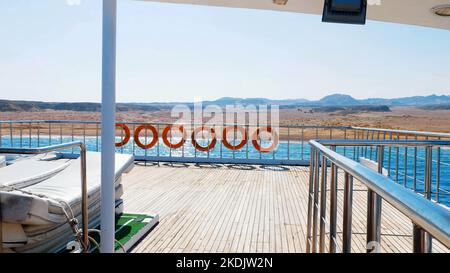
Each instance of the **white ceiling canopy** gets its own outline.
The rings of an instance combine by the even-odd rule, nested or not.
[[[432,11],[434,7],[450,5],[450,0],[367,0],[368,4],[367,19],[372,20],[423,26],[446,29],[450,29],[450,16],[438,16]],[[243,0],[140,0],[144,1],[202,5],[217,6],[239,8],[274,10],[321,15],[323,11],[324,1],[322,0]]]

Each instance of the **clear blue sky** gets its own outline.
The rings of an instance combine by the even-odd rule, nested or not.
[[[397,97],[415,95],[450,94],[450,31],[369,21],[366,26],[323,24],[319,16],[269,11],[178,5],[119,0],[117,98],[120,102],[186,101],[215,99],[223,96],[315,99],[336,92],[349,94],[357,98],[378,97]],[[101,50],[101,1],[81,0],[81,5],[71,6],[64,0],[16,0],[0,2],[0,99],[12,99],[58,101],[100,101]]]

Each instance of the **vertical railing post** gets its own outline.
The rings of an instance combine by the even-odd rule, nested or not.
[[[0,193],[0,254],[4,253],[3,252],[3,224],[2,207],[2,196]],[[0,125],[1,126],[2,126],[1,122]]]
[[[185,156],[185,151],[186,143],[188,136],[188,134],[186,134],[182,133],[181,138],[181,142],[184,139],[185,142],[184,143],[181,147],[182,151],[182,158],[186,157]],[[159,147],[158,145],[158,156],[160,156],[160,152]],[[186,133],[187,129],[183,127],[185,131]],[[185,126],[187,124],[184,124],[181,126]]]
[[[51,122],[49,122],[49,130],[48,128],[49,136],[48,135],[49,142],[49,146],[53,144],[51,143],[52,139],[52,135]]]
[[[325,249],[325,232],[326,206],[326,202],[327,180],[327,160],[325,156],[322,156],[322,161],[321,165],[322,165],[321,171],[320,198],[321,198],[320,203],[320,208],[319,229],[319,251],[320,253],[324,253]]]
[[[425,149],[425,156],[424,187],[424,195],[429,201],[431,198],[431,194],[432,194],[431,190],[432,168],[432,146],[427,146]],[[423,236],[425,236],[425,244],[426,252],[431,252],[432,248],[432,240],[431,236],[427,233]]]
[[[31,144],[32,140],[31,138],[32,130],[32,124],[30,121],[29,125],[29,129],[28,131],[29,135],[28,138],[29,144],[28,142],[28,147],[31,148],[32,142]],[[62,141],[61,142],[62,144]]]
[[[441,160],[441,148],[439,147],[437,147],[437,151],[436,168],[436,190],[435,199],[438,204],[440,201],[440,176],[441,168],[440,170]]]
[[[261,144],[262,146],[261,142],[262,140],[260,139],[262,138],[257,135],[259,134],[256,134],[257,140],[260,147],[262,147]],[[261,121],[258,120],[257,128],[257,132],[260,131],[261,126],[260,126],[259,122]],[[259,158],[261,161],[262,157],[262,154],[260,150],[259,151]]]
[[[19,147],[22,148],[23,144],[23,129],[20,123],[19,128],[19,132],[20,138],[19,136],[20,142]]]
[[[132,139],[131,142],[131,152],[134,157],[135,155],[135,148],[134,133],[136,130],[136,126],[133,122],[132,126],[132,130],[133,134],[132,132],[133,137],[130,139]]]
[[[2,143],[3,139],[2,132],[3,123],[0,122],[0,147],[2,147]]]
[[[10,122],[9,125],[10,141],[10,147],[14,147],[13,140],[13,128],[12,124],[14,123]]]
[[[149,129],[145,128],[144,133],[144,143],[149,143],[147,142],[148,138],[148,130]],[[144,149],[145,166],[147,165],[148,157],[148,149]],[[171,138],[170,141],[171,143]]]
[[[290,127],[288,126],[287,128],[288,132],[288,136],[287,147],[287,159],[290,160]]]
[[[364,147],[364,151],[363,155],[364,154],[363,156],[366,158],[368,158],[367,155],[368,150],[368,146],[366,146]],[[368,141],[369,139],[369,132],[368,130],[366,136],[365,140]]]
[[[413,223],[413,252],[416,253],[427,253],[426,238],[426,233],[424,229],[423,229],[419,226]]]
[[[351,253],[351,245],[352,225],[352,206],[353,182],[353,178],[349,173],[345,173],[344,195],[343,214],[343,253]]]
[[[403,183],[404,187],[407,187],[408,163],[408,147],[409,146],[405,145],[404,150],[404,167],[403,165],[404,173],[404,179]],[[405,136],[405,140],[408,140],[408,136]]]
[[[89,236],[88,232],[89,226],[89,221],[88,216],[89,218],[88,209],[89,206],[88,201],[88,195],[86,169],[87,171],[86,160],[86,148],[85,143],[84,143],[80,145],[81,176],[82,200],[82,221],[83,239],[83,243],[85,247],[83,251],[88,253],[89,245]]]
[[[332,161],[331,164],[331,168],[330,191],[330,228],[329,226],[330,232],[330,246],[329,250],[331,254],[336,252],[336,247],[337,213],[337,196],[338,184],[337,167]],[[332,145],[332,150],[336,150],[337,149],[333,146]]]
[[[247,137],[248,139],[246,145],[246,157],[244,158],[248,159],[249,157],[249,143],[251,142],[250,135],[251,137],[250,127],[250,123],[246,125],[247,131]],[[222,157],[222,147],[221,149],[221,159]]]
[[[86,131],[85,127],[86,127],[84,123],[83,130],[84,132],[83,133],[84,143],[85,141],[85,135],[86,135],[85,131]],[[121,141],[123,140],[124,136],[124,130],[122,129],[120,130],[121,134]],[[120,153],[123,154],[125,144],[124,146],[123,144],[120,148]],[[126,125],[124,122],[123,124],[126,126]]]
[[[431,199],[431,187],[432,167],[432,147],[428,145],[425,149],[425,161],[424,180],[424,195],[427,199]]]
[[[40,122],[37,122],[37,147],[40,147]]]
[[[393,147],[389,146],[388,151],[388,177],[391,177],[391,162],[392,148]],[[390,140],[394,139],[392,137],[392,132],[390,132],[390,135],[389,140]]]
[[[367,240],[366,240],[368,253],[376,253],[380,251],[379,247],[381,243],[381,219],[382,201],[381,197],[372,190],[368,189],[367,214]],[[378,157],[377,161],[378,167],[378,173],[382,174],[383,172],[384,146],[377,146],[377,153]]]
[[[344,129],[344,139],[347,140],[347,131],[348,130]],[[346,156],[346,146],[344,146],[343,149],[343,155]]]
[[[416,191],[417,175],[417,148],[415,145],[414,149],[414,153],[413,170],[413,180],[412,187],[413,191]],[[417,140],[417,136],[415,136],[415,140]]]
[[[372,160],[373,148],[374,147],[370,146],[370,160]],[[371,140],[373,141],[374,139],[374,133],[372,130]]]
[[[400,147],[398,146],[396,146],[396,163],[395,161],[396,166],[396,170],[395,181],[398,182],[399,178],[399,157]],[[397,132],[397,140],[400,140],[400,136]]]
[[[238,130],[237,127],[238,126],[236,122],[236,125],[233,126],[236,126],[232,128],[234,128],[233,131],[233,145],[236,145],[237,131]],[[232,156],[234,160],[235,158],[235,151],[237,150],[233,149],[232,152]],[[289,147],[288,148],[289,150]]]
[[[160,134],[160,125],[161,124],[157,123],[157,132],[158,136],[157,137],[158,139],[156,153],[157,153],[157,157],[161,156],[160,155],[160,136],[159,138]],[[184,144],[182,147],[182,157],[184,157]],[[182,135],[182,139],[184,136],[185,135]],[[133,153],[134,155],[134,152]]]
[[[99,129],[99,124],[97,121],[96,126],[96,150],[98,153],[99,149],[99,135],[100,127]]]
[[[308,201],[307,225],[306,247],[306,253],[310,253],[311,251],[311,229],[312,221],[313,199],[314,185],[315,161],[315,151],[313,147],[311,145],[310,158],[310,167],[309,169],[310,173],[309,180]]]
[[[272,152],[272,160],[275,160],[276,157],[275,152],[277,149],[273,149]],[[279,138],[281,141],[281,128],[279,134]],[[271,136],[271,140],[273,143],[274,139],[273,141]],[[273,137],[273,134],[272,135]]]
[[[173,127],[171,127],[169,131],[169,139],[170,143],[173,143],[172,131]],[[172,157],[172,147],[169,147],[169,157]],[[146,134],[146,139],[147,137],[147,132]],[[202,133],[203,135],[203,130]]]
[[[301,160],[305,159],[304,158],[304,129],[302,126],[301,133]],[[311,149],[310,152],[311,154]]]
[[[71,141],[74,141],[74,125],[72,122],[71,127]],[[72,147],[71,153],[73,154],[74,153],[74,149]]]
[[[59,143],[63,143],[63,129],[62,129],[63,127],[62,122],[59,127],[60,136],[59,137]],[[31,122],[30,124],[30,148],[31,146]]]
[[[320,155],[320,151],[316,149],[315,156],[315,160],[314,181],[314,185],[313,206],[313,210],[312,231],[312,252],[315,253],[317,252],[317,226],[319,203],[318,204],[319,192],[319,174],[320,160],[319,162]]]

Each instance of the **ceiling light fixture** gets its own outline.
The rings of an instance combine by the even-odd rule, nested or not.
[[[273,0],[273,3],[279,5],[286,5],[288,1],[289,0]]]
[[[432,13],[438,15],[438,16],[442,16],[446,17],[450,16],[450,4],[446,5],[443,5],[434,7],[431,9]]]

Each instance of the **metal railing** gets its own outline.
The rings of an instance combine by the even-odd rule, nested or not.
[[[217,143],[214,148],[205,152],[195,148],[187,136],[185,143],[176,149],[168,147],[162,139],[164,131],[171,123],[120,122],[127,126],[131,135],[128,141],[122,147],[117,147],[116,152],[133,154],[137,160],[154,161],[256,164],[309,165],[313,173],[311,185],[321,175],[327,176],[327,169],[320,170],[318,162],[316,142],[307,143],[312,139],[320,140],[322,144],[336,147],[333,156],[339,156],[345,163],[354,164],[362,157],[374,160],[382,159],[383,164],[379,165],[387,169],[388,175],[387,181],[403,189],[407,187],[437,202],[448,206],[450,202],[449,176],[440,173],[450,173],[450,151],[445,143],[450,140],[450,134],[443,133],[342,126],[318,126],[312,125],[278,126],[279,146],[268,152],[255,151],[253,140],[249,137],[244,145],[237,150],[227,150],[223,143],[222,132],[216,131]],[[89,151],[99,151],[101,146],[100,138],[101,127],[99,122],[72,121],[0,121],[0,147],[36,147],[77,140],[83,142]],[[146,146],[154,139],[153,132],[157,133],[155,145],[148,149],[143,149],[137,145],[133,135],[141,125],[154,126],[154,131],[144,127],[137,139]],[[347,204],[351,204],[351,193],[352,179],[358,176],[348,170],[346,177],[347,193],[344,197]],[[380,206],[379,196],[373,194],[368,198],[373,209]],[[118,127],[116,138],[118,143],[126,139],[125,131]],[[166,140],[173,144],[180,140],[170,131]],[[234,145],[238,144],[242,139],[234,132],[233,137],[228,142]],[[331,176],[337,177],[337,164],[331,164]],[[376,228],[372,228],[369,237],[378,237]],[[205,125],[191,123],[184,125],[194,128]],[[209,137],[202,145],[209,146],[213,140]],[[251,126],[242,125],[248,132]],[[326,156],[325,163],[333,161]],[[352,211],[346,211],[346,217],[350,216]],[[315,198],[319,196],[314,195],[313,204],[317,205]],[[424,234],[419,227],[416,233]],[[336,202],[336,196],[332,196],[332,202]],[[350,244],[346,236],[346,248]],[[241,126],[236,124],[224,125],[225,126]],[[376,213],[370,219],[380,216]],[[257,125],[257,129],[266,125]],[[415,140],[416,145],[409,145]],[[383,149],[378,149],[382,142]],[[262,140],[257,139],[259,146]],[[349,229],[349,223],[344,227]],[[319,194],[318,190],[313,194]]]
[[[194,147],[191,136],[191,132],[187,130],[183,137],[185,141],[182,145],[176,148],[170,147],[164,142],[164,131],[172,123],[151,122],[121,122],[130,131],[127,139],[125,130],[119,126],[116,131],[116,140],[118,144],[126,140],[123,144],[116,148],[117,153],[133,154],[137,161],[147,161],[197,163],[261,164],[266,165],[299,165],[308,166],[311,153],[311,148],[308,141],[312,139],[321,140],[336,140],[380,141],[390,140],[394,141],[413,140],[450,140],[450,134],[446,133],[413,131],[345,126],[327,126],[305,125],[291,126],[281,125],[276,129],[279,142],[275,149],[263,152],[255,148],[252,135],[248,135],[244,145],[238,146],[243,137],[236,132],[228,134],[228,143],[240,148],[231,150],[224,146],[223,127],[230,126],[237,126],[243,128],[248,132],[252,129],[263,128],[267,125],[254,125],[224,124],[221,128],[214,125],[205,125],[216,128],[214,148],[202,151]],[[37,147],[57,144],[76,140],[84,142],[88,151],[99,151],[101,147],[101,126],[99,122],[93,121],[58,121],[36,120],[34,121],[0,121],[0,147]],[[418,147],[409,147],[389,146],[386,151],[385,166],[389,177],[405,187],[412,189],[418,192],[424,192],[425,181],[421,178],[424,174],[426,151]],[[450,173],[450,150],[438,148],[432,150],[431,172],[432,180],[431,198],[437,202],[450,206],[450,176],[441,174]],[[357,161],[362,157],[373,160],[377,160],[377,149],[369,145],[350,146],[338,147],[338,152]],[[182,135],[174,125],[167,135],[167,142],[177,144],[180,140]],[[191,123],[183,125],[192,129],[198,128],[206,124]],[[213,143],[211,138],[206,138],[199,143],[206,147]],[[257,139],[257,144],[267,147],[271,142],[261,143],[261,139]],[[147,148],[140,147],[136,142],[136,137],[142,145]],[[137,129],[143,126],[142,130]],[[139,134],[135,136],[137,130]]]
[[[0,154],[25,154],[27,155],[48,153],[57,151],[61,151],[77,147],[79,147],[81,164],[80,163],[81,174],[82,218],[82,240],[84,248],[86,252],[89,245],[88,228],[89,219],[88,218],[88,202],[87,187],[86,164],[86,149],[84,143],[80,141],[73,141],[75,142],[63,143],[44,147],[32,148],[10,148],[0,147]],[[0,252],[3,247],[3,241],[1,236],[2,232],[2,211],[1,206],[2,204],[0,199]]]
[[[126,125],[130,132],[128,140],[115,150],[119,153],[126,153],[133,154],[137,160],[180,162],[236,163],[245,164],[271,164],[304,165],[309,164],[309,146],[307,141],[311,139],[332,139],[338,137],[343,138],[348,135],[347,130],[351,127],[339,126],[316,126],[312,125],[290,126],[280,126],[276,133],[279,140],[278,148],[263,152],[256,149],[252,140],[252,135],[248,135],[245,145],[235,150],[228,149],[223,143],[223,127],[230,126],[238,126],[244,128],[247,132],[268,126],[263,124],[253,125],[226,124],[214,125],[194,123],[182,124],[193,129],[187,132],[184,145],[176,149],[167,146],[163,140],[164,129],[173,124],[157,122],[150,123],[144,122],[119,122]],[[85,142],[88,150],[99,151],[101,146],[101,126],[100,122],[76,121],[55,121],[37,120],[35,121],[0,121],[0,146],[27,147],[38,147],[42,145],[61,143],[67,141],[79,140]],[[205,152],[195,148],[191,140],[192,130],[204,125],[219,128],[215,131],[217,141],[213,149]],[[136,142],[136,138],[134,134],[141,125],[147,126],[140,131],[138,138],[143,145],[150,144],[155,136],[148,126],[152,126],[158,134],[156,143],[149,148],[142,149]],[[177,143],[181,137],[178,131],[174,125],[167,138],[170,143]],[[126,139],[126,131],[118,127],[116,131],[116,139],[118,144]],[[228,142],[234,145],[238,144],[242,139],[238,134],[230,132]],[[205,139],[201,144],[206,147],[211,143],[212,139]],[[270,141],[265,144],[258,138],[258,144],[270,145]]]
[[[307,252],[325,252],[326,248],[327,201],[329,198],[329,252],[333,253],[337,251],[338,242],[337,237],[338,169],[344,172],[342,240],[342,252],[346,253],[351,252],[352,236],[353,180],[357,180],[367,187],[368,191],[367,200],[367,227],[366,240],[368,248],[381,242],[381,205],[383,199],[411,220],[413,224],[413,252],[430,252],[432,248],[432,237],[436,239],[450,249],[450,210],[431,201],[431,167],[432,159],[431,152],[433,148],[450,147],[450,141],[359,141],[355,140],[345,141],[311,141],[310,143],[312,147],[308,199],[307,240]],[[385,149],[401,147],[424,147],[426,151],[425,178],[425,198],[397,183],[382,174],[384,165]],[[366,146],[377,150],[377,172],[359,163],[336,152],[338,146],[351,147]],[[330,175],[330,183],[328,188],[328,171]]]
[[[333,146],[340,152],[347,147],[351,147],[358,150],[352,157],[355,161],[359,161],[360,157],[378,161],[379,149],[375,146],[380,145],[387,148],[385,152],[383,149],[383,167],[388,177],[407,188],[424,195],[436,202],[450,206],[450,181],[447,175],[441,176],[442,172],[446,173],[450,173],[450,164],[441,160],[444,157],[450,160],[449,140],[343,140],[324,140],[319,142],[324,145]],[[364,154],[363,149],[367,149],[371,150],[370,155]]]
[[[394,140],[417,138],[417,140],[424,139],[446,139],[450,140],[450,134],[445,133],[425,132],[344,126],[333,126],[303,125],[293,126],[279,125],[278,133],[280,142],[278,148],[267,153],[260,153],[253,148],[252,141],[248,141],[240,150],[228,151],[221,141],[218,141],[216,147],[209,153],[211,159],[256,159],[261,161],[270,162],[282,160],[289,164],[309,164],[309,146],[307,141],[314,139],[342,139],[377,140],[396,139]],[[76,140],[88,141],[88,150],[99,151],[101,144],[100,140],[101,126],[99,122],[93,121],[64,121],[33,120],[29,121],[0,121],[0,147],[36,147]],[[208,154],[194,149],[190,140],[190,132],[187,136],[186,143],[178,149],[172,149],[166,146],[161,140],[161,136],[165,128],[172,123],[152,122],[120,122],[127,126],[131,132],[131,136],[125,145],[118,147],[117,152],[132,153],[140,159],[171,158],[175,160],[182,158],[192,158],[207,157]],[[158,134],[157,143],[149,149],[142,149],[135,143],[133,134],[140,125],[153,126]],[[149,143],[153,136],[151,130],[145,128],[140,133],[139,139],[144,143]],[[267,125],[252,125],[226,124],[221,126],[241,126],[249,131],[253,128],[265,127]],[[116,132],[118,143],[125,137],[123,129],[119,128]],[[366,147],[361,150],[366,156],[372,156],[370,148]],[[240,142],[240,136],[234,133],[231,143]],[[169,141],[173,143],[177,138],[170,129]],[[222,140],[222,130],[216,130],[216,136],[217,140]],[[198,127],[206,124],[191,123],[183,125],[193,127]],[[344,154],[353,154],[352,150],[346,149]],[[217,153],[211,158],[212,152]]]

